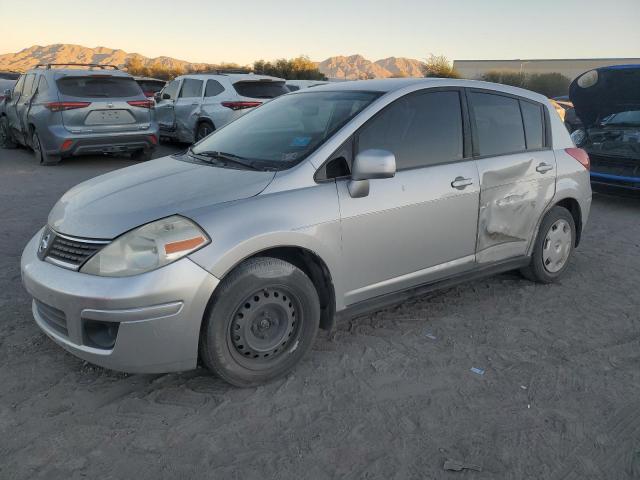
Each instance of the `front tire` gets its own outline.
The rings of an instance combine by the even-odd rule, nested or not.
[[[9,122],[8,118],[5,115],[0,118],[0,147],[7,149],[12,149],[17,147],[17,143],[15,142],[11,133]]]
[[[297,365],[312,345],[319,327],[320,309],[318,294],[312,282],[300,269],[289,263],[279,259],[267,257],[257,257],[244,262],[226,277],[215,292],[211,305],[205,317],[200,337],[200,356],[205,366],[222,379],[236,386],[247,387],[265,383],[285,375]]]
[[[530,280],[546,284],[555,282],[563,275],[567,268],[575,246],[576,230],[574,219],[570,212],[565,207],[555,206],[546,214],[541,223],[535,243],[530,264],[521,270],[522,274]]]
[[[202,121],[204,122],[199,123],[196,131],[195,142],[197,142],[204,138],[213,132],[216,128],[211,123],[207,121]]]

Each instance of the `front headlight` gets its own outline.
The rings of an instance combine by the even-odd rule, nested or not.
[[[210,239],[195,223],[183,217],[174,215],[142,226],[128,232],[115,240],[92,257],[88,261],[79,271],[94,275],[119,277],[130,276],[150,271],[166,265],[183,257],[209,243]]]
[[[570,136],[575,145],[579,147],[580,146],[585,142],[586,138],[586,133],[583,129],[579,129],[572,132]]]

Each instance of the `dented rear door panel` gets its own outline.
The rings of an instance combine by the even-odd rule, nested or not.
[[[554,153],[551,149],[477,159],[481,186],[476,260],[479,264],[497,261],[526,254],[529,245],[532,240],[538,220],[555,194],[556,162]]]

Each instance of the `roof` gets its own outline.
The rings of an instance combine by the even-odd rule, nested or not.
[[[218,79],[223,78],[230,79],[236,81],[249,80],[258,81],[262,80],[279,81],[285,81],[285,79],[280,78],[271,76],[254,74],[250,73],[246,74],[232,73],[191,73],[178,76],[176,79],[181,78],[199,77],[200,78],[204,77]]]
[[[312,89],[313,92],[324,91],[371,91],[388,93],[404,89],[410,90],[414,90],[418,88],[451,87],[483,88],[525,97],[533,99],[540,102],[546,101],[547,97],[526,89],[500,84],[475,80],[438,78],[395,78],[391,79],[382,79],[351,81],[335,83],[331,83],[317,86]],[[291,94],[304,94],[310,90],[300,90]]]
[[[134,80],[139,81],[154,81],[158,82],[167,83],[167,81],[165,80],[155,78],[151,77],[138,76],[134,76]]]

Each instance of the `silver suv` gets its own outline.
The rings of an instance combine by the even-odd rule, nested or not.
[[[156,109],[162,137],[182,142],[192,143],[203,138],[212,132],[269,100],[289,92],[283,79],[261,75],[234,73],[217,73],[215,74],[193,74],[180,76],[168,83],[160,93],[156,95]]]
[[[12,89],[5,92],[4,106],[0,111],[0,146],[11,148],[19,144],[32,148],[37,161],[45,165],[57,164],[62,158],[84,154],[111,154],[130,153],[135,159],[148,160],[158,142],[158,129],[153,112],[154,102],[145,97],[140,87],[130,75],[110,65],[78,64],[47,64],[38,66],[22,75]]]
[[[564,274],[587,221],[591,202],[588,156],[574,146],[564,125],[545,97],[519,88],[464,80],[430,79],[392,79],[350,82],[320,86],[281,96],[212,134],[183,153],[96,177],[67,192],[50,212],[47,225],[34,235],[22,254],[22,279],[33,299],[33,314],[38,325],[55,341],[82,359],[110,368],[133,372],[164,372],[196,368],[199,357],[210,370],[234,385],[256,385],[289,372],[311,347],[318,328],[331,329],[336,318],[355,315],[470,278],[519,268],[531,280],[550,284]]]

